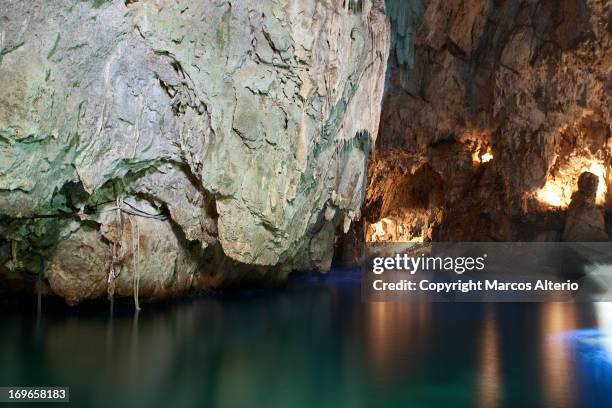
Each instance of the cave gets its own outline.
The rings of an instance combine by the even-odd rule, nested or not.
[[[363,211],[363,237],[365,241],[416,242],[455,241],[519,241],[606,240],[612,231],[612,143],[610,123],[608,71],[610,64],[607,35],[611,22],[599,18],[600,6],[572,0],[559,3],[555,1],[478,3],[469,7],[458,2],[416,2],[388,1],[388,8],[396,12],[391,18],[392,41],[378,137],[368,164],[368,178]],[[595,222],[599,231],[573,238],[564,231],[572,197],[578,189],[579,176],[586,171],[595,175],[598,181],[592,210],[582,209],[583,223]],[[461,28],[464,23],[473,29],[465,31]]]
[[[564,127],[551,139],[558,141],[556,145],[543,151],[540,163],[549,161],[550,166],[527,186],[516,178],[516,166],[501,161],[506,153],[502,141],[495,141],[495,131],[483,141],[481,132],[475,138],[473,130],[468,131],[469,135],[426,145],[421,149],[407,148],[401,145],[384,145],[384,138],[379,138],[368,168],[369,179],[364,204],[365,241],[416,242],[449,241],[561,241],[568,209],[573,195],[577,192],[581,174],[588,172],[596,177],[594,205],[605,217],[606,222],[599,225],[609,235],[612,212],[610,139],[609,124],[590,114],[571,126]],[[386,133],[383,125],[381,135]]]
[[[60,402],[82,407],[485,407],[612,407],[612,0],[0,0],[0,407],[3,402]]]
[[[43,293],[60,296],[72,304],[113,296],[157,300],[197,291],[282,282],[293,271],[329,271],[333,266],[357,263],[360,245],[369,242],[418,242],[603,241],[610,238],[612,202],[612,139],[610,135],[610,27],[608,7],[597,2],[581,0],[553,1],[411,1],[391,0],[308,2],[280,10],[271,2],[250,1],[240,7],[202,0],[191,5],[104,1],[37,5],[24,2],[2,10],[3,36],[0,60],[0,266],[1,289],[33,291],[39,282]],[[192,26],[203,15],[210,24]]]

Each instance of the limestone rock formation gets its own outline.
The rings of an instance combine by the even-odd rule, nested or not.
[[[132,296],[134,271],[142,271],[140,294],[153,299],[224,281],[220,264],[245,268],[234,276],[240,279],[251,269],[274,274],[296,268],[330,268],[333,235],[360,216],[369,150],[377,135],[389,42],[389,27],[382,0],[248,0],[34,1],[0,0],[0,276],[7,279],[39,272],[27,267],[34,252],[44,255],[51,290],[73,302],[103,296],[112,282],[117,295]],[[133,262],[137,243],[140,242],[138,262]],[[139,234],[131,230],[137,219]]]
[[[598,178],[595,174],[588,172],[581,174],[578,183],[578,189],[573,195],[568,210],[567,218],[564,231],[562,237],[564,241],[587,242],[608,241],[608,236],[605,230],[605,225],[603,211],[596,206],[596,196],[599,182]]]
[[[370,162],[365,214],[370,224],[388,216],[408,225],[422,224],[425,228],[416,228],[411,238],[442,240],[537,240],[538,236],[559,239],[564,225],[563,216],[580,174],[589,170],[601,180],[596,205],[612,210],[612,150],[610,97],[612,70],[611,3],[594,0],[475,0],[434,0],[414,1],[388,0],[388,10],[397,10],[391,18],[393,36],[387,87],[374,159]],[[389,186],[418,184],[418,173],[431,171],[434,175],[421,189],[443,192],[438,204],[408,194],[399,201],[390,193]]]

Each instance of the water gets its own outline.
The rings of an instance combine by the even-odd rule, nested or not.
[[[201,297],[159,305],[147,305],[135,316],[131,305],[117,305],[111,318],[106,305],[71,308],[43,304],[41,316],[37,319],[35,306],[3,307],[0,336],[0,385],[43,386],[71,386],[71,406],[111,407],[130,406],[169,407],[494,407],[517,406],[533,407],[612,406],[612,337],[606,329],[612,329],[612,306],[562,303],[538,304],[459,304],[361,303],[358,274],[344,269],[322,280],[311,274],[292,279],[286,288]]]

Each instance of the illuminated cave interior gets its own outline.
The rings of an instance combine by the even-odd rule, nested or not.
[[[385,140],[384,126],[369,165],[369,183],[366,193],[363,228],[363,237],[366,242],[492,241],[562,241],[569,206],[578,187],[578,179],[585,171],[594,174],[598,180],[594,209],[605,215],[607,235],[612,237],[612,143],[609,124],[592,114],[585,114],[582,118],[547,135],[541,143],[528,144],[506,139],[506,135],[488,131],[467,131],[429,143],[411,145],[401,142]]]
[[[368,181],[358,234],[367,241],[522,241],[603,240],[612,230],[612,151],[610,97],[610,20],[589,12],[585,2],[476,2],[466,9],[463,2],[442,1],[427,5],[422,11],[422,22],[411,30],[406,29],[419,18],[410,2],[389,0],[388,4],[403,11],[391,17],[392,41],[379,129],[368,167]],[[583,190],[578,194],[578,179],[587,173]],[[591,190],[597,178],[596,192]]]

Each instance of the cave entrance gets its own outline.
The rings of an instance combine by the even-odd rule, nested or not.
[[[443,207],[444,183],[440,175],[432,169],[430,165],[424,164],[412,174],[406,175],[405,169],[399,167],[387,173],[385,177],[376,185],[370,183],[367,197],[370,201],[369,209],[366,213],[364,229],[364,242],[418,242],[431,241],[433,228],[440,220],[441,211]]]

